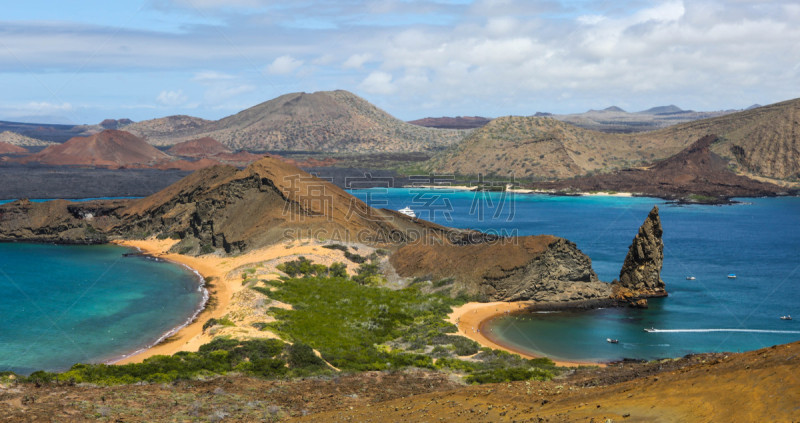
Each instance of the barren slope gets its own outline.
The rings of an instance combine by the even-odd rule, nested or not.
[[[621,383],[605,385],[601,375],[609,371],[599,370],[581,382],[518,382],[466,387],[447,392],[431,393],[302,417],[296,421],[357,421],[361,422],[416,421],[482,422],[515,421],[587,422],[592,421],[658,422],[730,422],[795,421],[800,412],[800,342],[745,353],[711,358],[689,366],[657,373]],[[671,367],[668,360],[664,368]]]
[[[63,144],[53,145],[32,156],[25,158],[25,162],[34,162],[52,165],[90,166],[115,168],[141,164],[148,164],[170,159],[170,156],[149,145],[143,140],[125,131],[111,130],[106,131],[86,137],[76,137],[71,139]]]
[[[346,91],[286,94],[215,122],[196,120],[190,121],[188,117],[172,117],[137,123],[124,128],[147,139],[153,145],[171,145],[185,140],[203,137],[214,138],[230,148],[260,151],[273,150],[318,151],[334,152],[425,151],[445,147],[462,139],[464,131],[427,128],[417,126],[398,120],[359,97]]]

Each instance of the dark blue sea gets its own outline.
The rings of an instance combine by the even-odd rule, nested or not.
[[[583,312],[541,313],[495,319],[490,327],[495,337],[516,348],[565,360],[611,361],[626,358],[651,359],[683,356],[690,353],[744,351],[800,340],[800,197],[739,199],[739,204],[720,206],[670,204],[661,199],[599,196],[570,197],[528,194],[480,193],[422,189],[370,189],[351,192],[374,206],[398,209],[409,206],[422,218],[455,227],[476,229],[506,235],[554,234],[571,240],[592,259],[594,268],[601,280],[610,281],[617,278],[631,241],[653,205],[659,206],[664,233],[665,255],[662,276],[670,295],[662,299],[651,299],[649,309],[612,308]],[[794,315],[796,320],[780,320],[782,315]],[[618,345],[606,342],[606,338],[619,339]],[[658,332],[646,333],[643,328],[656,328]]]
[[[198,275],[183,266],[140,256],[122,256],[135,250],[112,245],[90,246],[64,246],[45,244],[0,243],[0,364],[0,370],[28,374],[37,370],[65,370],[75,363],[101,362],[119,357],[149,346],[173,329],[186,323],[201,305],[204,296]]]

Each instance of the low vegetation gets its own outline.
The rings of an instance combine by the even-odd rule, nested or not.
[[[165,383],[180,379],[190,379],[225,374],[232,372],[265,378],[296,377],[330,372],[329,367],[313,353],[310,347],[301,343],[289,344],[273,339],[263,339],[243,341],[219,337],[207,344],[200,347],[198,352],[180,352],[170,356],[155,356],[147,359],[140,363],[121,365],[91,364],[76,364],[69,370],[63,373],[35,372],[23,380],[39,384],[48,382],[63,383],[88,383],[108,385],[144,382],[157,383]]]
[[[278,320],[265,326],[285,339],[309,345],[320,352],[324,359],[341,370],[392,370],[410,366],[453,371],[465,374],[469,383],[482,383],[509,380],[550,378],[558,371],[550,359],[527,360],[515,355],[486,348],[482,349],[474,341],[455,335],[457,328],[445,320],[452,306],[460,304],[459,300],[439,295],[424,294],[414,287],[398,290],[392,290],[363,283],[364,275],[377,270],[368,263],[361,266],[359,273],[351,278],[344,276],[324,276],[324,272],[308,272],[304,277],[288,277],[254,288],[275,300],[292,305],[292,309],[272,308],[271,312]],[[313,264],[305,264],[306,268],[314,268]],[[475,355],[469,359],[458,358]]]

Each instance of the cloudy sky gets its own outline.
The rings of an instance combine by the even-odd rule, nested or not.
[[[104,0],[28,0],[6,3],[0,16],[0,120],[70,123],[96,123],[105,118],[147,119],[182,113],[214,120],[289,92],[345,89],[355,93],[405,121],[428,116],[478,115],[482,116],[531,115],[538,111],[569,113],[616,105],[632,112],[668,103],[695,110],[737,109],[800,97],[800,4],[795,0],[616,0],[612,1],[538,0],[335,0],[131,0],[120,2]]]

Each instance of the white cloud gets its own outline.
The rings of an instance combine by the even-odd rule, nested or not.
[[[73,105],[67,102],[58,103],[44,102],[40,102],[32,101],[23,106],[27,114],[48,114],[58,112],[70,112],[74,110]]]
[[[397,88],[392,81],[393,78],[391,74],[379,71],[376,71],[369,74],[362,82],[359,86],[362,90],[372,94],[379,94],[386,95],[396,93]]]
[[[188,100],[188,97],[184,94],[182,90],[169,91],[165,90],[165,91],[160,92],[156,99],[158,103],[164,106],[173,107],[178,106],[184,103]]]
[[[359,69],[368,61],[372,58],[372,55],[368,53],[362,54],[354,54],[349,57],[342,65],[344,68],[348,68]]]
[[[303,61],[294,58],[288,55],[284,55],[277,58],[269,65],[267,67],[267,72],[274,74],[287,74],[291,73],[301,66],[303,65]]]
[[[233,75],[215,71],[203,71],[195,74],[191,81],[202,83],[206,83],[220,81],[224,81],[231,80],[235,78]]]

